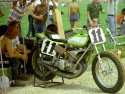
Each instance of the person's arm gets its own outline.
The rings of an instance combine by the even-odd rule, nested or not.
[[[57,8],[58,7],[58,3],[53,0],[51,0],[53,4],[53,8]]]
[[[43,20],[43,15],[38,16],[33,13],[32,12],[32,17],[39,20]]]
[[[33,18],[40,20],[43,20],[43,15],[38,15],[40,16],[36,15],[38,12],[39,5],[37,5],[34,10],[32,14],[31,14]]]
[[[29,11],[29,9],[32,13],[35,7],[35,3],[34,2],[29,6],[27,7],[27,11]]]
[[[26,54],[23,54],[23,55],[19,53],[14,51],[12,47],[12,42],[10,40],[6,39],[6,47],[7,53],[10,58],[15,58],[13,57],[19,58],[25,61],[27,61],[28,58]]]
[[[102,6],[100,2],[99,4],[101,13],[105,13],[105,11]]]
[[[32,10],[33,10],[34,7],[35,9],[35,3],[34,2],[36,1],[32,0],[30,1],[26,1],[26,5],[25,3],[26,8],[25,11]],[[30,8],[30,6],[31,6],[31,7]]]
[[[90,16],[89,10],[88,12],[87,10],[87,15],[90,25],[93,25],[93,22]]]
[[[80,9],[78,5],[78,12],[80,18]]]
[[[68,11],[68,16],[70,19],[71,9],[71,8],[69,4]]]

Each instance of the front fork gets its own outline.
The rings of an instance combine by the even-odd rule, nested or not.
[[[100,56],[99,51],[96,45],[97,44],[93,44],[95,48],[97,55],[100,66],[102,70],[102,72],[106,72],[105,71],[102,60]],[[103,50],[106,51],[105,45],[102,43]]]

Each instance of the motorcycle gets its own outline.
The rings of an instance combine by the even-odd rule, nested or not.
[[[106,51],[105,45],[104,44],[106,40],[104,33],[100,26],[97,26],[95,27],[89,29],[88,28],[86,33],[83,32],[78,34],[68,34],[70,35],[66,38],[68,39],[61,39],[56,35],[58,34],[48,34],[47,32],[43,33],[39,33],[36,35],[37,41],[37,48],[34,52],[32,58],[32,66],[35,73],[35,76],[39,79],[43,81],[48,81],[53,79],[56,75],[67,79],[71,79],[76,78],[82,75],[86,70],[88,66],[88,61],[93,51],[94,48],[96,53],[92,61],[92,72],[93,78],[98,87],[103,91],[107,93],[113,93],[117,92],[121,89],[124,84],[124,79],[123,68],[117,56],[110,52]],[[99,51],[98,47],[96,46],[101,45],[102,45],[103,50]]]

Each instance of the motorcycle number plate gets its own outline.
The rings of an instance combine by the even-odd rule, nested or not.
[[[106,40],[103,30],[101,28],[95,27],[97,28],[93,28],[88,31],[89,33],[90,38],[92,43],[97,44],[104,43]]]
[[[48,55],[55,56],[56,54],[55,50],[54,49],[54,48],[57,43],[54,42],[47,39],[44,39],[42,44],[41,51],[43,53]]]

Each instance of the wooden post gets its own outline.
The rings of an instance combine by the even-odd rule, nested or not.
[[[58,30],[58,33],[61,38],[65,38],[65,36],[63,26],[62,20],[61,11],[57,9],[54,9],[53,12],[53,16],[54,22],[57,26]]]

